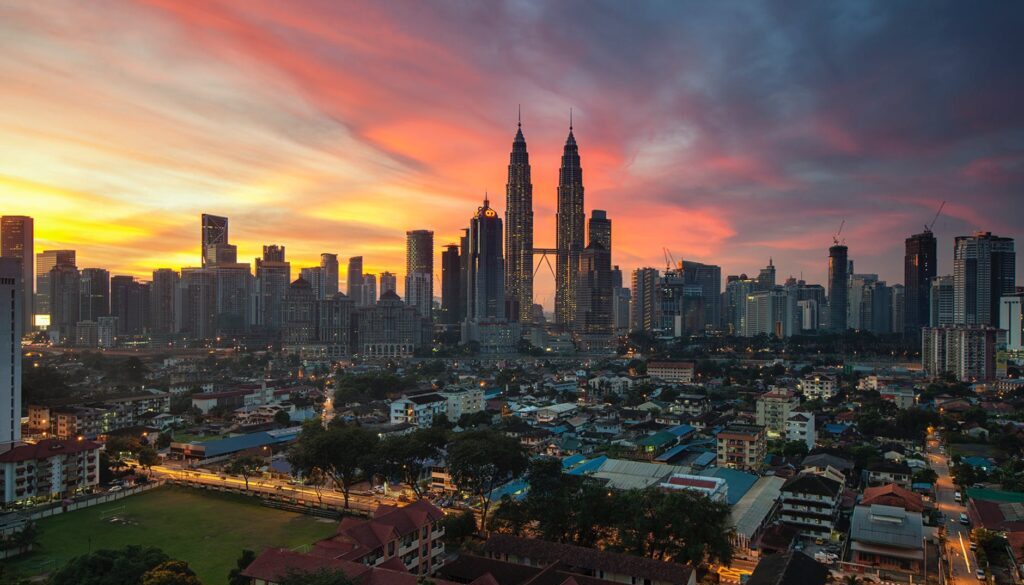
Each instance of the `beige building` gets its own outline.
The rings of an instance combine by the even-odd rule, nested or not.
[[[766,427],[767,434],[771,438],[778,438],[786,435],[787,427],[787,421],[791,412],[795,411],[799,406],[799,398],[796,393],[784,388],[776,388],[758,397],[756,405],[756,424]]]
[[[722,467],[753,471],[757,471],[762,467],[767,451],[767,435],[765,427],[757,425],[733,424],[728,426],[717,434],[717,466]]]

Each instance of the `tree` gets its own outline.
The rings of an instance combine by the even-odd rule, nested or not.
[[[349,508],[350,488],[364,478],[375,464],[375,453],[378,442],[377,435],[361,427],[345,424],[337,418],[324,428],[319,419],[314,419],[304,424],[298,439],[288,455],[290,463],[299,471],[305,475],[309,475],[317,468],[344,494],[345,509]]]
[[[245,482],[245,490],[249,491],[249,478],[259,473],[262,468],[265,464],[263,458],[252,455],[244,455],[233,458],[224,468],[224,471],[229,474],[241,476]]]
[[[241,552],[240,556],[236,561],[236,567],[232,568],[228,575],[229,585],[250,585],[251,580],[247,577],[243,576],[242,572],[255,560],[256,556],[255,552],[251,550],[246,549]]]
[[[274,422],[280,426],[288,426],[291,421],[290,416],[288,412],[283,410],[278,410],[274,415]]]
[[[74,583],[76,585],[136,585],[141,583],[146,572],[171,559],[159,548],[130,545],[121,549],[113,550],[105,549],[71,559],[65,566],[51,575],[49,581],[50,585],[62,585]]]
[[[730,514],[728,504],[712,501],[702,495],[683,490],[664,492],[657,489],[620,491],[614,495],[613,509],[617,511],[616,527],[622,547],[630,553],[655,559],[695,565],[708,561],[729,565],[732,557]]]
[[[154,442],[154,446],[158,449],[165,449],[169,447],[173,439],[171,434],[167,432],[161,432],[159,434]]]
[[[449,473],[455,483],[461,490],[469,492],[479,497],[481,509],[481,528],[486,527],[487,516],[491,503],[491,497],[495,489],[524,472],[528,464],[528,460],[524,447],[515,439],[494,430],[464,432],[460,435],[448,446],[448,461]]]
[[[462,514],[446,515],[440,522],[445,531],[445,541],[447,545],[452,545],[456,548],[462,544],[465,540],[473,535],[477,530],[476,518],[471,510],[465,510]]]
[[[151,447],[143,447],[138,454],[138,461],[141,466],[151,471],[152,467],[160,463],[160,458],[156,450]]]
[[[326,569],[322,569],[314,571],[290,571],[278,581],[278,585],[353,585],[353,583],[343,572]]]
[[[162,563],[146,572],[141,581],[141,585],[203,585],[192,570],[191,570],[186,562],[178,560],[172,560]]]
[[[447,435],[444,429],[432,427],[425,429],[421,429],[409,434],[391,437],[381,442],[378,447],[376,460],[379,472],[387,478],[397,478],[410,487],[417,497],[421,497],[423,491],[419,482],[430,463],[438,459],[447,442]]]

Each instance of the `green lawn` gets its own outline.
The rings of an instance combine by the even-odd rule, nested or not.
[[[242,549],[261,550],[268,547],[291,548],[311,543],[332,534],[336,527],[336,522],[264,507],[249,498],[168,486],[109,503],[45,519],[39,521],[41,549],[12,563],[16,570],[27,575],[61,566],[72,557],[103,548],[119,548],[132,543],[159,547],[171,557],[187,561],[206,585],[223,585]],[[101,519],[101,515],[123,506],[124,510],[117,513],[125,523],[115,523]]]

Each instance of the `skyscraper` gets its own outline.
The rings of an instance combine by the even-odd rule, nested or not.
[[[362,295],[362,306],[371,306],[376,304],[378,298],[377,289],[377,279],[375,274],[363,274]]]
[[[775,287],[776,283],[776,269],[773,264],[773,260],[770,258],[769,263],[766,267],[761,269],[759,272],[757,290],[769,290]]]
[[[717,329],[721,324],[722,309],[721,305],[722,295],[721,270],[720,266],[682,260],[679,265],[686,284],[701,286],[705,312],[704,322],[707,326]]]
[[[98,318],[110,315],[110,276],[107,270],[99,268],[86,268],[81,270],[80,277],[80,301],[79,320],[88,321],[98,322]]]
[[[339,264],[337,254],[326,253],[322,253],[320,257],[321,279],[321,285],[320,298],[325,299],[329,299],[335,296],[339,291]]]
[[[830,317],[829,328],[836,331],[843,331],[847,330],[848,296],[848,278],[849,266],[847,245],[836,244],[829,248],[829,278],[828,282],[829,294]]]
[[[505,242],[505,288],[506,294],[518,308],[518,314],[509,317],[528,323],[533,302],[533,221],[531,172],[526,142],[521,129],[521,120],[517,125],[517,132],[514,138],[510,159],[506,189]]]
[[[55,266],[64,264],[75,266],[76,262],[76,252],[72,250],[46,250],[36,255],[36,280],[34,308],[35,314],[42,315],[50,315],[50,272]]]
[[[749,278],[745,273],[738,276],[730,275],[727,280],[725,295],[726,305],[727,328],[732,335],[743,336],[747,330],[747,305],[752,293],[757,289],[758,280]]]
[[[584,210],[584,191],[580,159],[571,121],[569,132],[563,151],[557,193],[556,244],[557,253],[556,262],[555,318],[557,324],[563,327],[571,326],[575,319],[576,289],[575,285],[579,263],[579,258],[584,246],[585,215]]]
[[[59,342],[74,341],[75,333],[75,328],[79,320],[80,291],[79,270],[72,264],[61,263],[56,265],[49,271],[47,285],[49,291],[50,329],[55,332]]]
[[[133,277],[121,275],[112,277],[110,282],[111,294],[111,314],[118,318],[118,335],[139,335],[144,332],[148,303],[148,291],[144,285]]]
[[[397,276],[393,273],[386,271],[380,274],[379,282],[380,284],[380,295],[382,296],[389,291],[397,294]]]
[[[929,303],[930,281],[937,273],[937,242],[931,230],[926,228],[924,232],[913,235],[905,240],[904,295],[904,309],[902,313],[905,332],[916,336],[920,334],[920,329],[929,325]]]
[[[657,283],[659,276],[657,268],[639,268],[632,271],[631,294],[632,303],[631,307],[630,326],[630,331],[652,331],[656,325]]]
[[[504,263],[502,249],[502,220],[490,206],[486,198],[471,221],[468,236],[469,269],[467,276],[467,319],[481,321],[488,320],[505,319],[504,284]]]
[[[442,271],[441,284],[442,297],[440,322],[447,325],[453,325],[462,321],[465,317],[462,307],[461,300],[464,295],[460,290],[462,283],[462,263],[459,246],[455,244],[447,244],[441,254]]]
[[[605,347],[614,334],[613,314],[611,248],[611,222],[604,211],[594,209],[589,224],[589,242],[587,248],[581,253],[577,279],[576,315],[573,329],[581,341],[581,346],[594,347]]]
[[[180,304],[180,277],[177,271],[167,268],[162,268],[153,271],[150,295],[151,295],[150,306],[151,315],[150,320],[153,335],[170,335],[178,332],[179,328],[178,319],[178,312]]]
[[[34,223],[33,218],[25,216],[2,216],[0,220],[0,257],[16,258],[20,260],[22,273],[20,281],[24,299],[21,306],[24,317],[22,331],[28,331],[32,328],[34,311],[33,289],[35,280],[34,257]]]
[[[207,214],[201,214],[201,254],[202,266],[215,265],[219,263],[237,263],[237,249],[229,243],[228,218]]]
[[[406,303],[417,308],[421,316],[430,319],[432,312],[433,288],[433,232],[428,230],[407,231],[406,266],[405,297]]]
[[[359,256],[349,258],[347,273],[347,294],[356,304],[356,306],[362,306],[363,264],[363,258]]]
[[[929,321],[929,327],[941,327],[952,325],[954,321],[954,277],[949,275],[932,278],[929,284],[929,304],[930,308]]]
[[[977,232],[971,236],[956,237],[954,247],[954,323],[960,325],[998,325],[1000,297],[1015,292],[1015,262],[1014,239],[994,236],[989,232]]]
[[[255,259],[255,284],[257,292],[256,324],[272,331],[280,331],[284,299],[291,282],[291,275],[290,264],[286,259],[286,250],[284,246],[274,245],[264,246],[263,247],[263,257]]]
[[[21,439],[20,425],[21,421],[22,365],[21,339],[25,320],[23,315],[24,285],[20,282],[24,274],[24,263],[20,257],[0,257],[0,453],[7,451]],[[27,255],[31,259],[31,250]]]

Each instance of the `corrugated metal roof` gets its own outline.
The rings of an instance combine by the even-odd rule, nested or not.
[[[700,474],[709,476],[718,477],[725,480],[728,485],[728,505],[734,505],[748,492],[758,479],[756,475],[737,470],[726,468],[712,468]]]
[[[902,508],[875,504],[870,506],[856,506],[851,521],[850,540],[909,549],[919,549],[922,545],[923,525],[921,515],[908,512]]]
[[[737,533],[749,539],[763,523],[765,519],[770,513],[779,497],[784,478],[773,476],[767,476],[758,479],[750,490],[733,506],[730,515],[733,524],[736,528]]]

